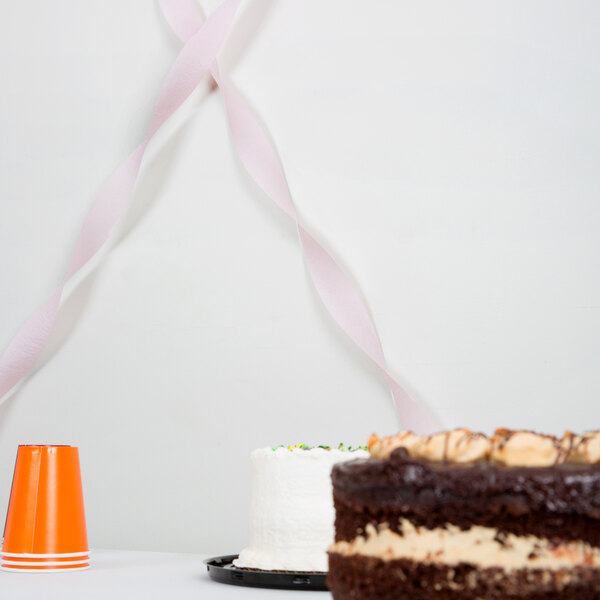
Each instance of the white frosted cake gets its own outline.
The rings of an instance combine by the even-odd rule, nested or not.
[[[265,570],[326,572],[328,567],[327,548],[334,540],[334,523],[335,515],[332,496],[331,471],[334,464],[352,459],[369,457],[366,449],[346,447],[340,444],[337,448],[322,446],[310,448],[305,445],[257,449],[251,453],[252,477],[253,482],[249,534],[249,546],[243,550],[234,562],[236,567]]]

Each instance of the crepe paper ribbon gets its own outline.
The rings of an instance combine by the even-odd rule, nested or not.
[[[410,396],[389,371],[379,337],[368,310],[356,286],[326,250],[300,223],[278,155],[265,132],[247,104],[232,86],[222,78],[216,60],[209,69],[220,89],[225,105],[233,142],[241,161],[260,188],[294,221],[297,226],[306,264],[315,288],[332,317],[353,341],[369,356],[382,371],[390,387],[397,409],[401,425],[420,434],[431,433],[438,428],[430,414]],[[185,43],[201,29],[203,20],[193,0],[158,0],[163,14],[178,37]]]
[[[54,324],[65,285],[97,252],[106,242],[112,230],[125,213],[131,197],[146,147],[156,132],[190,94],[209,70],[220,88],[224,99],[233,140],[241,160],[251,176],[265,192],[297,225],[307,267],[317,291],[330,314],[355,343],[380,367],[390,386],[402,425],[419,433],[428,433],[435,429],[435,423],[427,412],[417,404],[389,372],[377,333],[366,306],[354,284],[326,251],[300,223],[287,184],[281,164],[273,146],[252,112],[233,88],[222,80],[215,57],[229,30],[240,0],[226,0],[205,23],[191,0],[159,0],[166,18],[185,44],[168,74],[157,103],[147,137],[105,183],[92,205],[78,236],[65,278],[58,288],[33,314],[18,331],[0,360],[0,399],[5,399],[7,394],[31,369],[47,341]]]
[[[118,168],[104,184],[87,214],[71,255],[66,275],[62,282],[46,301],[26,320],[8,346],[0,360],[0,401],[5,400],[8,393],[31,369],[46,343],[54,325],[65,285],[98,251],[105,243],[113,229],[123,216],[129,204],[147,145],[158,130],[192,92],[207,73],[229,31],[239,4],[240,0],[225,0],[203,25],[186,37],[186,43],[176,58],[166,78],[157,101],[146,138]]]

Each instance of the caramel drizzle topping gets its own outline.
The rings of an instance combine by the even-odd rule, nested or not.
[[[502,451],[513,437],[518,434],[527,433],[544,440],[550,440],[556,452],[554,465],[569,462],[579,462],[573,459],[576,455],[583,458],[582,463],[589,463],[600,462],[600,458],[596,459],[587,457],[589,445],[600,432],[590,432],[580,435],[567,431],[561,440],[555,436],[524,430],[512,430],[505,428],[500,428],[495,431],[493,436],[489,438],[484,434],[476,433],[466,429],[458,430],[451,430],[443,432],[443,462],[453,462],[449,459],[451,434],[461,431],[462,435],[455,440],[453,447],[457,448],[479,438],[489,439],[498,452]],[[374,434],[369,438],[368,447],[372,454],[377,455],[377,446],[383,445],[383,449],[389,444],[394,448],[402,445],[403,440],[413,435],[411,432],[402,432],[397,435],[382,439]],[[423,436],[421,440],[423,445],[427,446],[433,438],[442,434]]]

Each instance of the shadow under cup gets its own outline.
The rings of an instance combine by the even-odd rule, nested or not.
[[[2,561],[0,567],[4,571],[26,572],[83,570],[90,567],[78,448],[70,446],[52,445],[21,445],[18,449],[1,553]]]

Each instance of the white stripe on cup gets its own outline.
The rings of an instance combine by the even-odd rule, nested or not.
[[[35,566],[37,567],[46,566],[75,565],[86,564],[90,562],[88,558],[84,560],[72,561],[18,561],[2,560],[2,565],[14,565]]]
[[[91,554],[92,551],[77,552],[71,553],[56,553],[52,554],[50,553],[44,554],[22,553],[13,553],[1,551],[0,554],[3,557],[30,558],[60,558],[81,557],[85,557]]]

